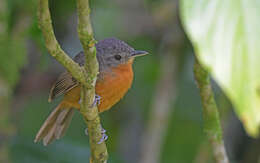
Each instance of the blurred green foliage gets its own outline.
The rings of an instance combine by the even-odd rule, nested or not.
[[[23,67],[26,62],[26,49],[24,44],[25,44],[24,40],[14,40],[11,38],[7,37],[3,37],[1,38],[0,39],[0,45],[1,43],[0,49],[1,53],[0,58],[1,63],[0,66],[0,74],[1,78],[5,80],[10,86],[10,87],[14,87],[17,81],[19,80],[21,68]]]

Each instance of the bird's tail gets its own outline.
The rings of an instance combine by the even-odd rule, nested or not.
[[[64,137],[65,132],[69,125],[73,116],[74,112],[75,111],[71,108],[64,108],[64,105],[61,103],[55,108],[45,121],[43,125],[42,125],[35,138],[34,142],[37,142],[43,139],[43,143],[45,146],[49,144],[55,140],[56,139],[60,139],[63,135]]]

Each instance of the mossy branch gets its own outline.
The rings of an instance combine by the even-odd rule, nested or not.
[[[55,36],[52,25],[52,22],[49,9],[48,0],[40,0],[39,2],[38,19],[38,23],[43,35],[45,41],[45,45],[50,55],[52,56],[68,70],[76,80],[83,84],[86,84],[86,77],[85,77],[83,69],[66,54],[61,48]]]
[[[85,69],[88,75],[87,79],[90,83],[92,85],[92,89],[86,89],[84,85],[81,90],[81,97],[83,100],[80,111],[84,117],[86,122],[88,126],[88,130],[90,138],[91,156],[91,162],[96,163],[103,163],[107,162],[108,156],[107,150],[105,142],[99,143],[101,136],[102,138],[101,131],[102,127],[100,124],[100,119],[98,115],[98,107],[87,107],[92,105],[94,101],[95,97],[95,85],[98,73],[98,62],[96,56],[96,50],[95,46],[94,46],[96,42],[93,36],[93,32],[91,24],[90,15],[89,0],[77,0],[78,25],[78,33],[81,43],[83,47],[86,58]]]
[[[98,113],[98,108],[92,105],[95,99],[95,86],[98,73],[98,63],[96,58],[95,39],[94,40],[90,19],[90,13],[89,4],[88,0],[77,0],[78,18],[78,32],[80,40],[83,46],[86,59],[85,67],[81,67],[70,58],[61,48],[55,37],[53,30],[51,18],[48,4],[48,0],[39,0],[39,10],[38,14],[39,24],[43,34],[46,46],[50,54],[68,70],[72,75],[75,79],[81,83],[81,97],[82,101],[80,111],[83,116],[88,127],[88,131],[89,135],[91,151],[91,162],[96,163],[102,163],[107,161],[108,155],[105,143],[98,143],[102,137],[101,130],[100,119]]]
[[[222,137],[222,131],[220,122],[219,117],[219,115],[216,103],[214,99],[214,95],[211,87],[209,74],[199,63],[197,59],[195,60],[194,69],[194,73],[195,79],[199,88],[203,108],[204,130],[206,134],[206,135],[210,141],[213,150],[214,156],[215,159],[217,163],[229,163],[228,158],[225,150],[224,143]]]

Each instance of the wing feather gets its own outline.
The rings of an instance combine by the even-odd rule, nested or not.
[[[59,96],[67,92],[78,85],[78,82],[74,79],[70,73],[66,71],[67,72],[62,73],[58,78],[52,87],[50,91],[49,97],[48,101],[51,102],[54,98]],[[75,56],[73,60],[79,64],[81,66],[83,66],[85,61],[85,57],[83,52],[80,52]]]

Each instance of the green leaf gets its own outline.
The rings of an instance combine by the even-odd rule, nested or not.
[[[213,77],[230,99],[234,106],[236,112],[243,123],[247,131],[250,135],[255,137],[259,134],[260,116],[260,33],[260,1],[256,0],[181,0],[181,9],[182,21],[189,37],[195,49],[196,54],[201,64],[209,70]]]

